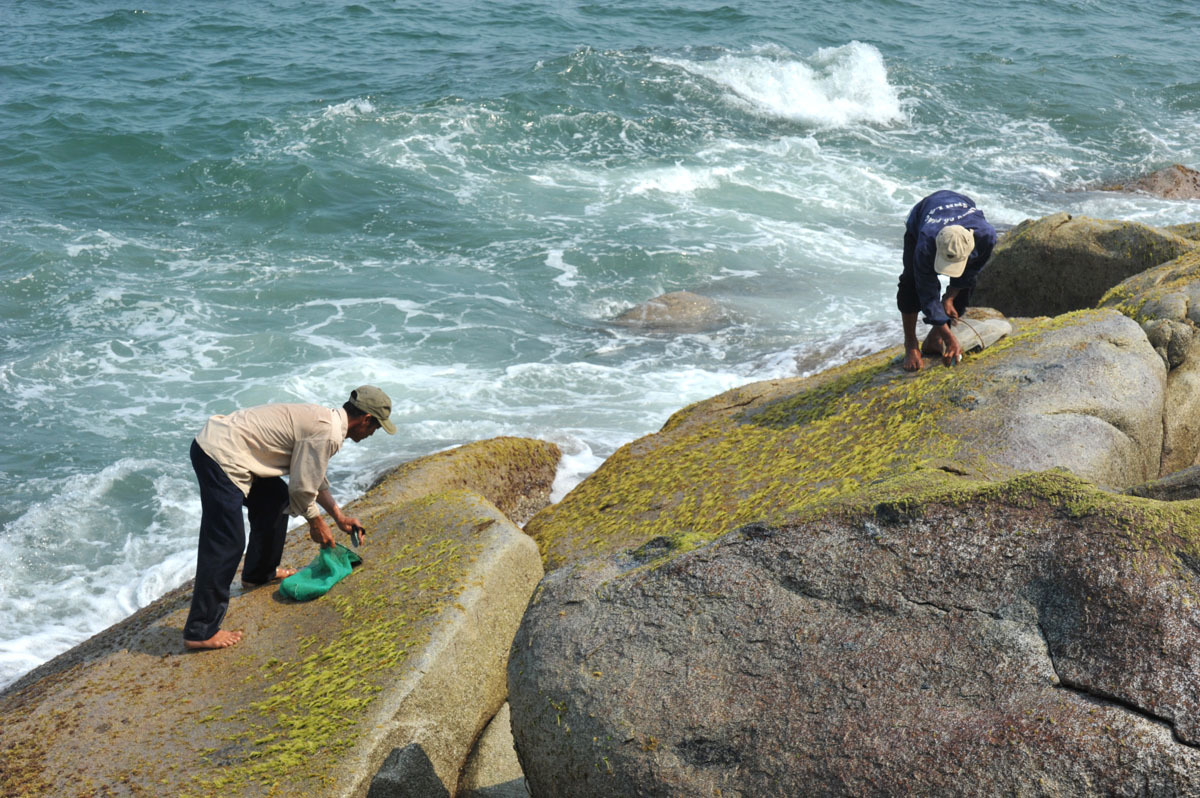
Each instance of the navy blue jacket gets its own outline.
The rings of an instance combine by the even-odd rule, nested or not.
[[[934,266],[937,233],[944,227],[957,224],[971,230],[974,235],[975,245],[962,275],[949,281],[949,286],[963,290],[973,289],[978,274],[990,258],[997,239],[996,231],[969,197],[947,190],[942,190],[929,195],[914,206],[907,219],[904,240],[902,282],[913,279],[925,323],[936,326],[948,323],[948,318],[941,301],[941,287]]]

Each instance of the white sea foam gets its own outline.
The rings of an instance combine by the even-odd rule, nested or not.
[[[732,97],[761,113],[820,127],[834,127],[857,123],[888,124],[901,121],[904,115],[898,91],[889,83],[882,55],[875,47],[857,41],[841,46],[821,49],[806,60],[776,53],[726,54],[712,61],[662,58],[661,63],[672,64],[723,86]]]
[[[94,474],[79,473],[65,478],[44,477],[40,489],[48,498],[32,505],[4,529],[0,539],[0,617],[5,619],[7,632],[0,640],[0,685],[146,605],[191,576],[194,568],[194,531],[199,518],[199,502],[182,476],[166,475],[180,466],[159,461],[124,458]],[[126,513],[132,483],[149,480],[154,486],[150,505]]]
[[[577,267],[565,262],[562,250],[552,250],[546,254],[545,265],[560,272],[554,279],[555,284],[569,288],[577,285],[578,271]]]
[[[0,684],[109,624],[190,576],[199,510],[185,445],[207,414],[272,400],[337,404],[351,386],[372,381],[392,392],[399,434],[346,445],[330,466],[337,497],[352,498],[387,466],[451,446],[500,434],[554,440],[564,451],[552,493],[556,501],[620,445],[656,429],[678,408],[749,381],[811,372],[899,341],[894,295],[904,215],[928,191],[951,186],[975,196],[992,221],[1011,223],[1056,211],[1161,224],[1195,220],[1195,204],[1088,191],[1101,178],[1198,158],[1195,114],[1174,112],[1082,136],[1056,113],[1017,118],[990,92],[951,92],[904,61],[888,66],[875,46],[853,42],[803,55],[778,46],[657,56],[676,43],[629,53],[582,50],[559,75],[539,71],[532,82],[491,96],[483,83],[411,102],[389,88],[386,103],[347,87],[338,102],[284,101],[278,119],[254,119],[230,158],[221,147],[189,168],[170,164],[161,183],[187,185],[176,200],[149,181],[132,189],[127,209],[95,205],[96,220],[76,229],[52,219],[0,218],[3,240],[23,253],[5,287],[28,317],[4,326],[0,376],[17,451],[49,439],[65,415],[79,432],[59,453],[43,448],[4,478],[18,494],[0,540]],[[737,312],[737,324],[708,334],[659,336],[607,326],[616,313],[657,294],[682,289],[706,291]],[[337,228],[343,197],[362,189],[373,207]],[[253,218],[269,199],[294,202],[284,223]],[[302,187],[287,179],[298,162],[307,170]],[[316,212],[322,196],[332,197],[331,217]]]

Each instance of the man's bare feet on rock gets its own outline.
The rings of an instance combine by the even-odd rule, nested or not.
[[[923,368],[922,354],[920,349],[914,347],[906,349],[906,352],[903,364],[903,370],[912,372],[919,371]]]
[[[202,650],[226,648],[237,644],[243,638],[243,632],[239,631],[230,631],[220,630],[207,640],[201,641],[184,640],[185,649],[194,650]]]
[[[278,581],[288,577],[297,573],[297,569],[284,567],[276,567],[274,577],[269,581]],[[253,588],[265,583],[251,582],[243,579],[242,584],[244,588]]]

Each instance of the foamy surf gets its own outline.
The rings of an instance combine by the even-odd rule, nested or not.
[[[304,8],[273,7],[271,30],[252,24],[213,27],[200,4],[137,15],[136,26],[97,27],[87,5],[32,6],[9,22],[3,85],[14,102],[0,105],[1,386],[0,560],[0,686],[190,577],[199,511],[186,446],[207,415],[272,400],[336,404],[350,387],[370,380],[393,393],[401,434],[345,448],[330,466],[337,497],[350,499],[392,464],[501,433],[554,440],[565,452],[553,490],[558,499],[620,445],[657,429],[678,408],[748,381],[810,373],[900,340],[894,301],[904,214],[923,194],[942,187],[967,192],[999,223],[1061,211],[1164,225],[1196,220],[1195,204],[1095,192],[1094,185],[1176,161],[1200,164],[1200,117],[1186,48],[1200,20],[1190,7],[1145,5],[1135,17],[1095,5],[1040,4],[1030,10],[1049,31],[1070,23],[1087,35],[1010,37],[991,4],[961,3],[953,19],[898,13],[894,4],[828,5],[784,15],[762,4],[732,12],[650,4],[568,6],[535,2],[517,17],[507,4],[327,16],[314,32]],[[719,301],[731,323],[703,334],[655,335],[613,328],[610,320],[635,304],[682,289]],[[966,20],[972,37],[948,35]],[[313,31],[298,50],[293,35]]]

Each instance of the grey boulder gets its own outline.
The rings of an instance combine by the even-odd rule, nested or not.
[[[970,490],[955,478],[940,499],[922,501],[908,485],[871,507],[777,527],[754,523],[681,555],[663,538],[624,554],[560,569],[544,578],[514,640],[507,671],[516,746],[533,794],[542,798],[633,796],[1160,795],[1200,795],[1200,604],[1195,515],[1167,522],[1143,500],[1113,497],[1063,474],[1050,473]]]
[[[979,275],[971,302],[992,306],[1010,316],[1055,315],[1094,306],[1108,289],[1130,276],[1171,260],[1197,247],[1199,243],[1168,231],[1133,222],[1109,221],[1059,213],[1037,220],[1026,220],[1009,232],[997,246],[988,264]]]

